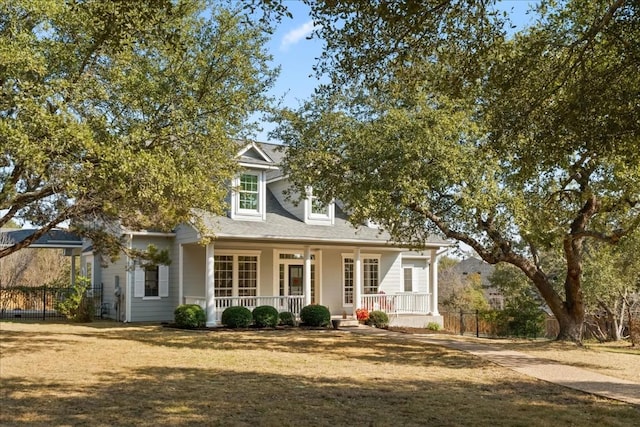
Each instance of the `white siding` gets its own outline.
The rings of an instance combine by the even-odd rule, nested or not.
[[[205,249],[202,245],[192,244],[183,246],[183,296],[190,296],[205,297],[205,280],[206,260]],[[175,270],[177,273],[177,268]]]
[[[430,293],[429,276],[429,258],[409,258],[405,257],[402,262],[402,268],[412,268],[413,272],[413,292],[422,293]]]
[[[381,257],[380,266],[380,278],[379,291],[382,291],[388,294],[403,292],[403,274],[401,266],[401,258],[400,253],[395,252],[393,253],[386,253]]]

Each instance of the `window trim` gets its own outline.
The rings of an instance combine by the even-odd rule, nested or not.
[[[255,296],[259,296],[261,271],[260,266],[261,251],[241,250],[228,251],[222,250],[216,250],[214,253],[214,264],[215,266],[217,256],[232,256],[232,287],[231,296],[216,296],[216,298],[234,298],[241,297],[239,294],[240,287],[239,286],[240,279],[239,264],[239,257],[255,257],[256,269]],[[214,279],[214,291],[218,289]],[[242,288],[245,289],[254,289],[252,288]],[[214,276],[216,270],[214,268]]]
[[[403,268],[403,291],[407,293],[413,293],[414,291],[414,268],[411,266],[406,266],[401,268]],[[409,284],[410,290],[407,290],[407,284]],[[407,273],[409,273],[409,277],[407,277]],[[409,283],[406,282],[409,281]]]
[[[169,297],[170,292],[169,289],[169,266],[167,265],[158,264],[157,266],[158,296],[146,296],[146,269],[140,265],[136,265],[133,274],[134,288],[133,297],[137,298],[141,298],[144,300],[160,300]]]
[[[353,298],[355,295],[355,259],[353,253],[343,253],[342,256],[342,303],[344,307],[351,307],[354,305]],[[367,254],[360,254],[360,260],[362,264],[361,279],[361,287],[362,295],[370,295],[364,292],[366,279],[364,269],[365,260],[376,260],[377,272],[377,287],[378,291],[376,294],[380,292],[381,280],[380,271],[381,273],[381,261],[382,257],[381,254]],[[348,259],[353,266],[353,272],[352,299],[351,303],[346,302],[346,272],[345,268]]]
[[[250,212],[252,213],[260,211],[260,203],[261,199],[260,190],[260,180],[258,174],[248,173],[242,173],[239,178],[238,193],[238,212]],[[243,196],[247,197],[247,201],[249,196],[255,196],[255,201],[251,204],[255,204],[256,208],[250,208],[242,207]],[[255,190],[251,189],[243,188],[243,180],[246,180],[246,178],[251,178],[251,183],[250,181],[251,186],[255,185]]]
[[[342,302],[343,306],[348,307],[354,307],[355,287],[355,260],[352,254],[349,256],[345,256],[343,253],[342,260]],[[350,282],[351,281],[350,287],[351,289],[351,302],[347,302],[347,274],[346,267],[348,260],[352,267]]]
[[[266,184],[264,172],[257,170],[245,170],[233,179],[233,189],[231,199],[232,205],[231,214],[231,218],[234,219],[251,220],[262,221],[266,219]],[[241,191],[242,176],[254,176],[257,180],[257,192]],[[241,194],[245,194],[244,193],[257,195],[256,209],[251,209],[241,208],[240,205]]]
[[[160,296],[160,292],[159,267],[157,264],[152,266],[146,266],[144,269],[144,297],[147,298],[152,297],[156,298]],[[154,290],[153,294],[147,294]],[[152,277],[152,272],[155,277]],[[154,285],[153,287],[149,285]]]
[[[333,225],[335,222],[335,203],[332,201],[325,205],[325,213],[314,212],[314,200],[318,200],[318,197],[313,195],[313,187],[308,187],[306,192],[307,196],[304,203],[304,213],[305,223],[316,225]]]

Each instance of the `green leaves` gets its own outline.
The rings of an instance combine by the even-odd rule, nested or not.
[[[235,172],[236,141],[251,127],[247,119],[253,112],[268,109],[270,101],[264,94],[276,75],[268,66],[263,27],[243,23],[240,12],[212,6],[206,9],[200,1],[118,2],[75,2],[53,1],[37,2],[15,1],[0,13],[0,142],[3,152],[0,174],[0,210],[4,210],[0,225],[14,218],[44,229],[70,220],[87,234],[96,233],[103,224],[118,222],[125,227],[170,230],[179,223],[193,221],[194,210],[223,213],[226,184]],[[97,228],[81,222],[95,222]]]
[[[384,227],[395,241],[420,246],[435,232],[468,244],[488,263],[505,261],[518,267],[537,287],[568,333],[561,335],[575,339],[584,312],[580,281],[584,239],[595,239],[613,244],[640,224],[640,110],[638,102],[640,90],[640,12],[637,1],[543,1],[535,10],[537,18],[530,27],[507,33],[508,19],[492,3],[469,0],[415,3],[387,0],[378,2],[320,2],[311,4],[315,24],[327,47],[318,68],[333,80],[299,111],[282,113],[278,135],[291,146],[284,164],[295,184],[310,185],[331,197],[338,197],[357,224],[369,218]],[[566,265],[564,290],[558,291],[540,263],[539,253],[553,249],[562,252]]]

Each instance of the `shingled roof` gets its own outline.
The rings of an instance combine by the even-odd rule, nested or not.
[[[39,238],[28,247],[35,248],[81,248],[83,243],[80,236],[67,230],[59,229],[52,229]],[[0,232],[5,236],[6,240],[2,246],[10,246],[16,243],[21,242],[34,234],[38,229],[19,229],[15,230],[11,229],[5,229]]]
[[[250,239],[254,241],[280,241],[294,243],[302,243],[342,245],[350,245],[395,246],[391,243],[389,234],[381,230],[365,226],[355,227],[348,221],[347,216],[337,205],[335,209],[335,220],[333,225],[313,225],[305,223],[283,208],[271,191],[267,189],[266,210],[266,221],[248,221],[210,215],[205,218],[206,225],[214,230],[216,238],[223,240],[234,239]],[[434,247],[442,246],[443,240],[433,241]]]

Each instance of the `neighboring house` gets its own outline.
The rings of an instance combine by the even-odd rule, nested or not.
[[[207,216],[205,221],[215,235],[211,243],[201,245],[202,237],[190,225],[180,225],[171,233],[144,231],[126,231],[130,248],[145,249],[150,244],[169,251],[172,262],[169,266],[141,267],[135,260],[124,256],[114,263],[101,265],[99,254],[85,248],[82,258],[83,271],[89,272],[93,283],[103,283],[104,301],[110,309],[106,316],[128,322],[149,321],[172,321],[175,308],[182,303],[200,304],[207,313],[207,326],[219,324],[222,311],[229,306],[240,305],[251,309],[262,304],[298,314],[303,306],[310,304],[326,305],[334,316],[352,315],[356,308],[383,309],[389,314],[392,324],[423,326],[429,321],[442,322],[437,305],[437,257],[448,242],[436,239],[426,245],[422,252],[410,252],[389,242],[389,236],[374,226],[364,225],[356,229],[348,222],[346,215],[337,203],[323,204],[310,192],[301,203],[295,204],[283,197],[290,184],[278,166],[283,154],[277,145],[251,142],[241,147],[237,158],[243,170],[232,184],[233,191],[228,198],[230,209],[227,216]]]
[[[489,280],[495,269],[495,266],[488,263],[481,259],[475,257],[471,257],[464,259],[451,268],[456,272],[466,278],[476,273],[480,278],[484,295],[491,308],[500,310],[504,308],[504,298],[502,292],[491,284]]]

